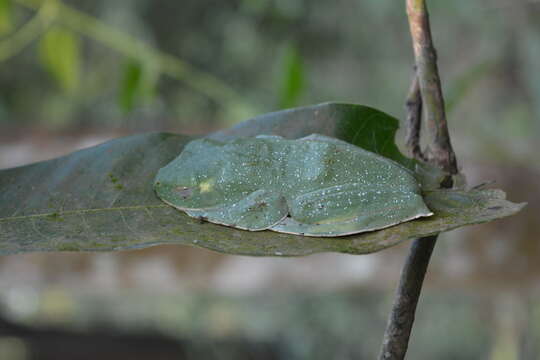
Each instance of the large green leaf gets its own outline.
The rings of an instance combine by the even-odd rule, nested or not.
[[[414,162],[401,154],[394,141],[395,134],[399,127],[399,121],[389,115],[370,107],[358,105],[341,103],[324,103],[311,106],[291,109],[262,115],[241,123],[233,127],[214,134],[209,137],[219,140],[228,140],[243,136],[256,136],[262,134],[277,135],[290,139],[294,139],[307,136],[314,133],[334,137],[353,144],[391,159],[412,169]]]
[[[435,215],[429,218],[407,222],[387,229],[341,238],[314,238],[270,232],[249,232],[198,221],[161,202],[155,195],[151,185],[158,170],[177,156],[185,144],[194,138],[179,135],[155,133],[121,138],[53,160],[0,171],[0,255],[33,251],[93,251],[134,249],[160,244],[191,244],[226,253],[265,256],[296,256],[328,251],[358,254],[377,251],[405,240],[437,233],[465,225],[484,222],[510,215],[518,211],[523,206],[506,201],[501,191],[491,190],[464,192],[437,191],[427,194],[424,199]],[[219,139],[264,133],[279,133],[288,137],[299,137],[316,132],[365,144],[396,157],[394,143],[380,134],[381,129],[393,137],[394,128],[390,128],[386,119],[394,120],[379,112],[355,105],[325,104],[317,106],[266,115],[214,136]]]

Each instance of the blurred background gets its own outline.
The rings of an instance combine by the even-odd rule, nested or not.
[[[226,127],[260,113],[326,101],[352,102],[373,106],[402,119],[404,101],[412,73],[412,53],[403,1],[343,0],[320,2],[301,0],[132,0],[128,1],[38,0],[0,0],[0,169],[48,159],[116,137],[156,130],[198,135]],[[326,254],[294,259],[232,257],[190,247],[160,246],[144,250],[99,254],[59,253],[0,256],[0,359],[345,359],[374,359],[377,354],[400,271],[409,243],[376,254],[361,256]],[[506,191],[511,201],[530,203],[519,215],[485,225],[470,227],[442,235],[436,248],[420,304],[408,359],[484,359],[497,360],[540,359],[540,194],[538,190],[540,170],[540,2],[532,0],[430,1],[431,18],[455,151],[471,186],[490,181]]]

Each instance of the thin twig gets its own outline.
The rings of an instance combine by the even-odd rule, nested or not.
[[[416,74],[411,87],[407,101],[407,115],[409,130],[407,142],[410,151],[418,160],[422,160],[423,155],[419,147],[420,139],[420,126],[423,108],[428,130],[432,135],[431,144],[430,160],[452,175],[457,173],[457,165],[455,157],[450,141],[444,108],[444,104],[436,60],[435,50],[432,43],[428,14],[425,0],[406,0],[407,10],[415,54]],[[414,240],[402,271],[393,306],[388,322],[379,356],[379,360],[403,360],[408,348],[408,344],[415,316],[416,308],[427,268],[437,239],[437,235]],[[452,177],[449,176],[441,183],[441,187],[452,187]]]

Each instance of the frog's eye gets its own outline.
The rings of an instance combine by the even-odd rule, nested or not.
[[[186,199],[192,196],[193,192],[194,192],[193,188],[191,188],[183,186],[179,186],[175,188],[175,191],[181,198]]]

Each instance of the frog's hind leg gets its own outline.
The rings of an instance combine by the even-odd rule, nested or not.
[[[251,231],[256,231],[268,229],[279,222],[287,216],[288,212],[288,208],[286,200],[282,195],[263,190],[257,190],[238,202],[221,207],[217,209],[195,210],[187,210],[187,214],[193,217],[203,219],[210,222]]]

